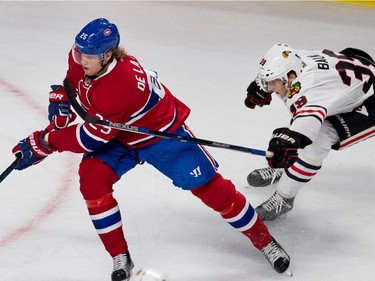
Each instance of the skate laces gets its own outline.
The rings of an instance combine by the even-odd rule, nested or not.
[[[271,178],[271,184],[273,184],[273,183],[278,176],[281,176],[282,172],[282,169],[276,169],[268,167],[267,168],[261,169],[258,170],[260,174],[264,181],[265,180],[270,180]]]
[[[272,264],[279,258],[281,257],[285,257],[285,255],[283,253],[274,241],[273,239],[268,245],[261,249],[261,250],[263,253]]]
[[[269,198],[262,206],[262,207],[268,211],[272,211],[274,208],[277,214],[278,213],[282,211],[282,209],[283,205],[289,208],[291,208],[291,205],[290,205],[285,201],[283,197],[276,192],[275,191],[274,195]]]
[[[122,269],[126,271],[126,265],[127,265],[129,261],[128,260],[128,256],[125,254],[120,254],[114,257],[113,258],[114,265],[113,266],[113,271],[116,271]]]

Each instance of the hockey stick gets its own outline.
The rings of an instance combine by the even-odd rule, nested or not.
[[[17,153],[16,155],[16,159],[8,166],[0,176],[0,183],[13,171],[21,160],[22,159],[22,155],[21,153]]]
[[[20,152],[16,153],[16,158],[4,171],[0,176],[0,183],[14,170],[22,159],[22,154],[23,153]],[[47,132],[51,131],[54,127],[54,122],[51,122],[46,128],[44,131]]]
[[[233,150],[249,153],[256,155],[269,157],[271,158],[273,154],[267,151],[256,149],[235,145],[208,140],[184,136],[171,133],[168,133],[149,129],[125,124],[102,120],[97,119],[88,114],[80,105],[76,99],[74,94],[70,87],[68,80],[65,77],[63,84],[69,100],[78,115],[85,121],[89,123],[96,124],[120,130],[136,133],[155,136],[157,137],[176,140],[191,143],[219,148],[223,148]]]

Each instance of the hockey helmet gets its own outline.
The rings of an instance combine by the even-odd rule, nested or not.
[[[118,48],[120,40],[120,36],[117,28],[115,24],[111,23],[105,18],[99,18],[92,21],[85,26],[78,34],[75,39],[75,48],[82,53],[88,55],[98,55],[101,61],[104,61],[105,53],[110,50]]]
[[[268,87],[268,82],[278,79],[282,80],[284,84],[288,82],[288,72],[294,71],[297,76],[301,73],[304,66],[304,64],[295,49],[287,45],[279,43],[271,47],[265,54],[260,63],[257,77],[256,82],[264,91],[269,92]]]

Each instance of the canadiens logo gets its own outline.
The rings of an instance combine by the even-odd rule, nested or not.
[[[111,34],[111,30],[108,28],[103,31],[104,36],[106,36],[106,37],[110,35]]]
[[[291,87],[288,92],[288,98],[292,98],[294,95],[299,93],[301,89],[301,83],[299,82],[295,83],[294,83]]]

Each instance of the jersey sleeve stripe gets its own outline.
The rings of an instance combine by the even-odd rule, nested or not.
[[[127,123],[129,124],[133,123],[138,120],[142,118],[147,112],[157,105],[161,99],[159,95],[158,95],[153,91],[151,91],[149,98],[143,108],[133,114],[129,119]]]
[[[319,116],[313,115],[301,115],[299,116],[295,116],[297,117],[293,118],[292,122],[294,122],[296,119],[306,117],[311,117],[316,119],[321,123],[323,123],[323,121]]]
[[[292,124],[297,118],[306,117],[311,117],[316,118],[321,124],[324,121],[327,115],[327,111],[324,107],[316,106],[307,106],[303,108],[295,113],[293,117]]]
[[[90,152],[95,150],[103,146],[107,141],[92,134],[85,126],[85,124],[83,124],[77,127],[77,139],[80,145],[86,150]]]
[[[310,109],[308,110],[302,110],[297,112],[294,118],[295,119],[299,117],[311,116],[315,117],[322,122],[325,120],[326,116],[326,112],[323,111],[319,109],[318,110]]]

